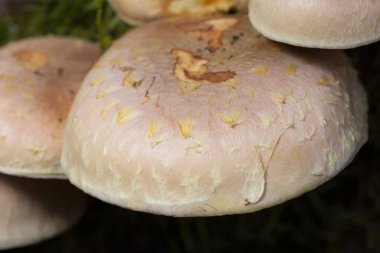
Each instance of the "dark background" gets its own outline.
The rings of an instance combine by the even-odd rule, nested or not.
[[[334,179],[315,190],[279,206],[251,214],[205,218],[173,218],[140,213],[122,209],[93,199],[88,211],[78,225],[63,235],[35,246],[14,250],[9,252],[35,253],[53,252],[64,253],[75,252],[92,253],[127,252],[309,252],[380,253],[380,72],[380,42],[368,46],[346,51],[352,60],[368,93],[370,136],[369,141],[362,149],[352,164]],[[4,45],[9,41],[31,36],[48,34],[69,35],[97,41],[104,47],[132,27],[122,23],[104,2],[102,20],[95,21],[100,0],[12,0],[5,6],[5,0],[0,0],[0,45]]]

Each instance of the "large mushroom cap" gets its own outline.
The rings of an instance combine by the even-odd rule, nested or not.
[[[204,216],[251,212],[280,203],[314,188],[333,177],[349,163],[367,138],[366,96],[349,61],[341,51],[308,50],[270,42],[253,29],[246,17],[225,16],[210,18],[190,18],[171,19],[148,24],[129,33],[114,44],[87,76],[70,113],[64,139],[62,163],[73,183],[87,192],[106,201],[131,209],[174,216]]]
[[[40,180],[21,178],[4,175],[0,175],[0,250],[24,246],[36,243],[62,233],[78,221],[85,211],[87,202],[84,194],[77,190],[67,182],[54,180]]]
[[[376,0],[363,0],[359,1],[355,0],[288,0],[250,0],[249,5],[249,15],[251,22],[256,29],[265,36],[271,39],[281,42],[304,47],[338,49],[352,48],[368,44],[380,40],[380,1]]]
[[[119,16],[128,22],[133,23],[139,23],[163,17],[183,15],[207,15],[219,13],[224,13],[235,10],[247,12],[248,8],[248,0],[109,0],[112,7],[118,12]]]
[[[68,113],[75,95],[85,75],[100,55],[96,45],[76,39],[56,37],[40,37],[12,43],[0,49],[0,172],[9,174],[33,177],[63,177],[60,161],[63,131]]]

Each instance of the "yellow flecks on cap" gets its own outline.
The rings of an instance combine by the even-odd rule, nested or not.
[[[185,94],[197,91],[202,85],[201,83],[186,83],[182,82],[179,84],[180,90],[180,94],[184,95]]]
[[[28,145],[30,146],[27,146],[27,150],[29,151],[34,155],[38,155],[42,150],[36,146],[32,145]]]
[[[230,79],[222,83],[222,85],[223,85],[225,89],[236,89],[238,84],[238,82],[236,78],[231,78],[233,79]]]
[[[125,61],[125,60],[123,56],[121,55],[117,55],[119,56],[114,57],[109,60],[109,63],[114,66],[116,65],[117,66],[121,65],[126,62]]]
[[[252,70],[249,70],[253,73],[263,75],[267,75],[267,74],[269,70],[267,66],[263,65],[258,65],[256,66],[250,69]]]
[[[152,149],[154,148],[162,142],[164,141],[162,140],[155,140],[155,138],[159,125],[157,121],[155,120],[150,120],[148,123],[147,136],[150,140],[150,144]]]
[[[238,152],[240,151],[242,147],[238,145],[231,145],[229,148],[229,150],[231,153]]]
[[[269,129],[269,128],[273,123],[276,119],[276,117],[272,115],[270,115],[266,113],[258,113],[258,115],[262,123],[263,127],[265,130]]]
[[[116,120],[116,122],[120,125],[121,125],[130,120],[134,117],[134,112],[132,110],[128,109],[123,106],[119,109],[119,111]]]
[[[196,152],[197,153],[204,153],[205,148],[204,147],[202,144],[202,142],[198,140],[195,141],[188,145],[185,149],[187,151],[192,150]]]
[[[94,78],[94,79],[90,84],[91,87],[95,87],[100,85],[101,84],[105,81],[105,78],[102,76],[98,76]]]
[[[293,118],[290,118],[286,119],[282,119],[283,127],[284,125],[285,129],[293,128],[295,124]]]
[[[23,92],[23,97],[30,100],[34,99],[35,97],[33,93],[29,91],[30,92]]]
[[[135,88],[136,88],[142,85],[143,79],[138,80],[138,79],[133,76],[133,71],[128,71],[128,72],[125,77],[124,76],[122,83],[123,81],[123,86],[129,86]]]
[[[297,73],[297,68],[294,64],[290,64],[286,67],[285,71],[285,75],[286,74],[290,76],[295,76]]]
[[[100,114],[102,117],[106,115],[109,111],[111,107],[115,104],[114,102],[110,102],[110,104],[109,102],[101,112]]]
[[[113,90],[112,88],[107,88],[109,89],[99,90],[96,95],[96,99],[101,99],[103,98]]]
[[[232,128],[236,127],[236,126],[241,124],[244,121],[240,120],[241,113],[235,111],[228,115],[222,115],[224,114],[219,115],[219,119],[230,126]]]
[[[34,49],[22,49],[20,50],[19,50],[13,54],[21,65],[27,69],[31,71],[36,71],[43,67],[47,64],[49,60],[49,56],[45,53]]]
[[[325,104],[332,105],[333,105],[336,103],[332,100],[328,99],[324,97],[319,97],[319,100]]]
[[[337,97],[343,97],[343,93],[340,92],[340,91],[339,91],[332,92],[333,95]]]
[[[148,124],[148,128],[147,135],[149,139],[153,139],[156,133],[158,126],[158,122],[155,120],[150,120]]]
[[[191,133],[193,129],[194,124],[192,119],[188,118],[184,119],[182,119],[178,121],[178,122],[182,136],[185,138],[183,139],[188,139],[191,135]]]
[[[144,96],[144,101],[140,104],[143,105],[149,102],[158,98],[158,96],[156,95],[148,95]]]
[[[304,121],[305,120],[306,112],[304,108],[299,108],[301,107],[297,106],[297,111],[296,111],[299,117],[300,122],[301,121]]]
[[[326,75],[322,74],[321,74],[319,80],[318,79],[318,84],[324,86],[329,86],[330,82],[328,77]]]
[[[246,90],[246,92],[247,96],[252,97],[256,96],[255,95],[254,90],[252,87],[248,87]]]
[[[287,97],[286,95],[277,93],[276,94],[272,94],[272,98],[271,96],[273,102],[274,102],[281,105],[286,103]]]
[[[339,87],[339,86],[341,82],[341,81],[334,77],[332,83],[334,86]]]
[[[212,180],[213,186],[213,191],[215,191],[218,186],[219,186],[222,181],[221,169],[218,167],[214,167],[211,172],[211,176],[210,174]]]
[[[301,139],[300,141],[302,142],[305,141],[310,141],[313,137],[315,135],[316,131],[313,127],[311,130],[312,131],[307,132],[309,131],[305,130],[304,134]]]
[[[291,103],[297,103],[297,101],[294,96],[292,91],[290,91],[286,96],[286,102]]]

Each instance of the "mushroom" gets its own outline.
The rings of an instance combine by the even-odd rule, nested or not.
[[[326,182],[347,166],[367,139],[367,103],[365,93],[350,62],[342,51],[327,51],[298,48],[269,41],[252,28],[247,16],[220,16],[207,18],[195,17],[172,18],[147,24],[130,32],[116,42],[88,74],[76,98],[65,129],[62,163],[71,182],[86,192],[107,202],[135,210],[173,216],[207,216],[253,212],[289,200]]]
[[[55,178],[65,177],[60,166],[60,159],[62,144],[62,137],[67,115],[79,87],[85,75],[99,56],[99,52],[95,44],[71,38],[48,36],[50,37],[39,37],[11,43],[0,50],[0,172],[8,174],[32,177]]]
[[[130,23],[135,24],[141,23],[150,20],[169,16],[188,15],[208,15],[218,13],[225,13],[234,10],[245,12],[247,12],[248,6],[248,0],[171,0],[109,0],[110,4],[117,12],[121,18]]]
[[[352,48],[372,43],[376,41],[380,40],[380,2],[372,0],[353,1],[341,0],[328,1],[312,0],[291,0],[287,1],[279,0],[250,0],[249,5],[249,15],[252,25],[261,33],[265,36],[273,40],[297,46],[316,48],[341,49]]]
[[[37,243],[41,241],[52,237],[65,231],[78,221],[83,214],[87,206],[87,202],[84,194],[77,190],[67,182],[59,180],[41,180],[21,178],[5,175],[0,175],[0,250],[24,246]]]

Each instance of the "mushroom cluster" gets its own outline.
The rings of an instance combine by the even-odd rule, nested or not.
[[[9,44],[0,50],[0,170],[0,178],[0,215],[0,231],[7,231],[6,236],[0,236],[0,249],[20,246],[37,242],[55,235],[74,224],[85,210],[86,198],[66,182],[46,179],[66,179],[83,191],[102,200],[128,209],[171,216],[211,216],[252,212],[276,205],[314,189],[334,177],[351,162],[368,137],[366,94],[350,61],[342,50],[325,50],[349,48],[380,40],[380,4],[376,1],[349,2],[256,0],[108,0],[123,20],[141,25],[120,38],[98,59],[99,51],[93,44],[76,39],[50,36],[34,38]],[[75,207],[65,212],[64,205]],[[17,176],[45,179],[23,179]]]

